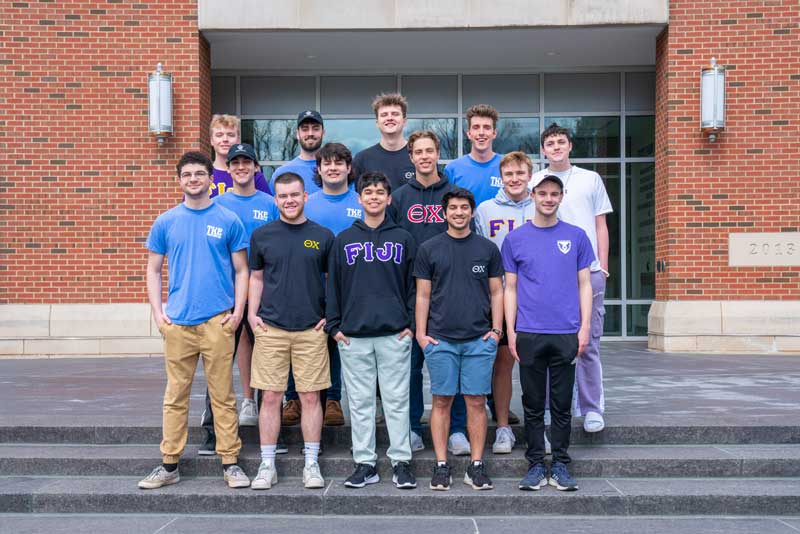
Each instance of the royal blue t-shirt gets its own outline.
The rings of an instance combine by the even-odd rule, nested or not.
[[[449,163],[445,168],[445,173],[453,184],[471,191],[475,198],[476,206],[487,200],[494,198],[503,185],[499,166],[502,156],[497,154],[489,161],[482,163],[476,161],[468,154]]]
[[[580,324],[580,310],[577,272],[590,267],[595,258],[591,243],[585,232],[581,228],[558,220],[556,225],[549,227],[538,227],[530,222],[508,233],[502,246],[502,258],[505,271],[517,274],[517,302],[518,306],[515,329],[519,332],[546,334],[567,334],[579,332]]]
[[[316,160],[303,160],[298,156],[289,162],[281,166],[275,171],[270,179],[269,185],[272,192],[275,192],[275,178],[287,172],[292,172],[302,177],[304,181],[306,192],[310,195],[322,189],[315,183],[314,178],[316,171]]]
[[[351,186],[345,194],[332,195],[319,191],[310,196],[305,206],[304,211],[307,218],[327,228],[337,235],[342,231],[350,227],[354,221],[363,219],[363,210],[358,201],[358,195]]]
[[[235,213],[213,202],[209,207],[199,210],[191,209],[181,204],[160,215],[151,228],[146,244],[147,249],[157,254],[166,255],[168,259],[168,294],[165,313],[173,323],[180,325],[194,325],[202,323],[234,306],[234,271],[231,254],[247,248],[244,226]]]
[[[262,225],[279,218],[279,213],[273,197],[260,191],[256,191],[252,196],[241,196],[232,191],[228,193],[214,198],[214,202],[232,211],[237,215],[244,226],[249,257],[249,245],[250,237],[255,229]]]

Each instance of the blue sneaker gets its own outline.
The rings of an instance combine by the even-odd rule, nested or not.
[[[578,489],[577,482],[571,477],[565,464],[560,462],[556,462],[552,464],[549,480],[549,485],[554,486],[557,490],[564,491],[574,491]]]
[[[548,484],[546,471],[543,463],[538,463],[529,468],[528,472],[524,478],[519,482],[519,489],[533,491],[540,490],[542,486]]]

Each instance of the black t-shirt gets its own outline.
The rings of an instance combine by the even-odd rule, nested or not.
[[[410,159],[407,145],[396,151],[389,151],[385,149],[379,143],[359,152],[355,157],[352,164],[354,173],[357,178],[366,171],[378,171],[387,175],[394,191],[415,177],[415,168]]]
[[[491,301],[489,285],[489,278],[501,277],[504,273],[500,251],[491,241],[473,232],[465,238],[455,238],[444,232],[425,241],[419,248],[414,268],[414,277],[428,280],[432,283],[427,331],[429,336],[450,341],[466,341],[485,334],[491,327]]]
[[[293,225],[277,220],[256,229],[251,236],[249,265],[251,270],[263,270],[264,284],[258,314],[266,323],[288,331],[301,331],[315,326],[325,315],[325,298],[324,275],[327,271],[328,257],[334,236],[330,230],[310,220],[298,225]]]

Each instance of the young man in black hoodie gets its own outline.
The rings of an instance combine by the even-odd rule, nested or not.
[[[408,138],[408,149],[411,160],[415,167],[415,177],[395,192],[387,212],[396,224],[408,231],[414,238],[418,246],[429,239],[447,231],[447,227],[442,206],[442,198],[448,192],[456,188],[445,175],[438,173],[438,161],[440,153],[440,141],[434,132],[428,130],[414,131]],[[415,339],[412,346],[410,384],[410,418],[412,451],[418,451],[425,448],[422,438],[422,430],[421,419],[424,409],[422,386],[422,368],[424,361],[424,354]],[[448,450],[455,455],[469,455],[471,451],[469,442],[466,437],[466,409],[463,396],[457,395],[453,403]]]
[[[415,488],[417,483],[410,469],[411,451],[409,435],[409,373],[413,334],[415,286],[412,271],[416,248],[414,238],[386,216],[386,209],[391,201],[391,186],[387,176],[378,172],[366,172],[358,180],[357,189],[365,220],[358,220],[336,237],[329,257],[328,278],[326,294],[326,330],[338,343],[351,418],[353,453],[356,469],[345,482],[345,486],[359,488],[381,480],[375,468],[377,457],[375,445],[376,378],[380,386],[390,444],[387,454],[393,465],[393,481],[398,488]]]

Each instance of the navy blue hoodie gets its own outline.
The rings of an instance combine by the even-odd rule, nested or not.
[[[346,336],[359,337],[377,337],[398,333],[407,328],[414,329],[415,282],[412,272],[417,247],[414,238],[387,216],[377,228],[371,228],[364,221],[358,220],[336,237],[329,256],[329,265],[326,294],[326,332],[333,337],[341,330]]]
[[[441,205],[442,199],[445,193],[457,188],[446,176],[439,174],[440,180],[428,187],[424,186],[414,178],[396,191],[392,193],[392,200],[387,212],[396,223],[410,233],[419,245],[428,239],[446,231],[447,227],[444,210]]]

